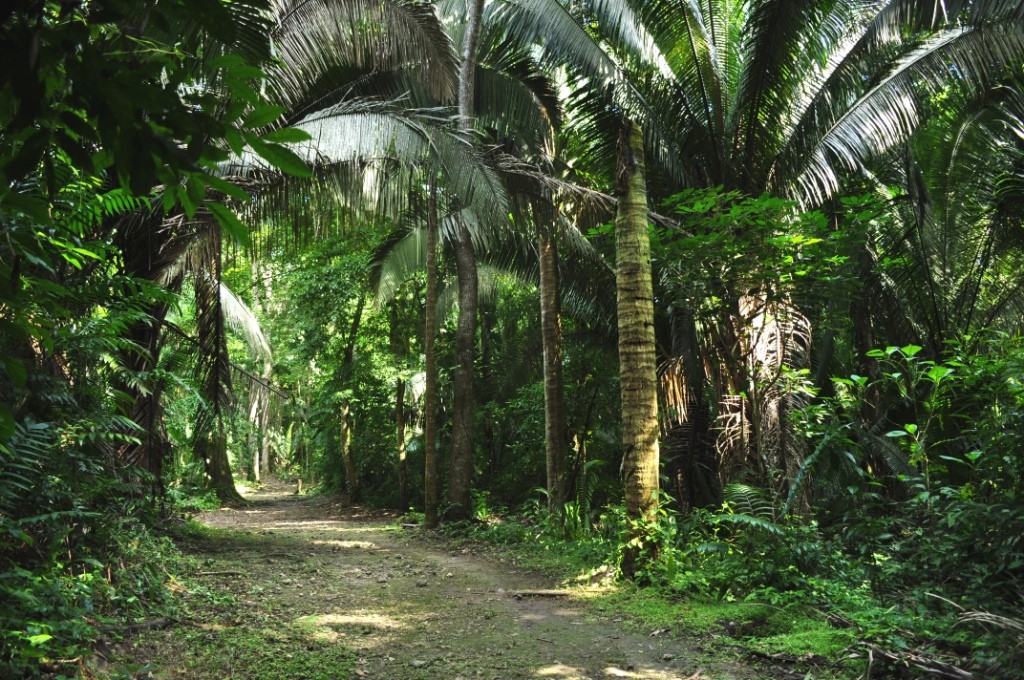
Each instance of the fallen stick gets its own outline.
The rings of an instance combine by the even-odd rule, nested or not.
[[[570,591],[549,589],[536,589],[534,590],[526,590],[510,591],[509,595],[518,599],[526,597],[549,598],[555,598],[570,597]]]
[[[227,570],[229,571],[217,571],[197,572],[194,576],[220,576],[224,575],[241,576],[245,574],[239,571]]]
[[[102,627],[101,630],[106,633],[112,632],[127,633],[132,633],[144,630],[159,629],[165,628],[175,623],[175,620],[168,618],[160,618],[152,620],[122,625],[107,625]]]

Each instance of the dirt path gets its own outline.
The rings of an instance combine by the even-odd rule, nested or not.
[[[251,496],[253,507],[206,512],[197,519],[214,528],[210,538],[187,548],[200,562],[194,578],[185,598],[193,604],[175,627],[145,633],[133,643],[128,656],[150,662],[155,678],[367,678],[392,679],[439,678],[554,678],[558,679],[641,678],[650,680],[736,678],[746,675],[738,667],[698,667],[679,640],[632,630],[622,622],[604,620],[594,608],[566,597],[532,596],[521,591],[557,588],[557,584],[459,549],[454,550],[423,539],[417,530],[398,528],[393,517],[341,507],[331,500],[298,498],[291,487],[275,486]]]

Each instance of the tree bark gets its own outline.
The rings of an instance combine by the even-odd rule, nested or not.
[[[616,242],[618,339],[620,363],[620,380],[624,454],[622,465],[627,516],[633,523],[632,536],[623,558],[622,571],[629,578],[633,578],[645,561],[656,558],[658,546],[645,540],[638,534],[640,523],[654,519],[658,510],[659,470],[658,414],[653,302],[650,244],[647,226],[647,201],[642,130],[633,121],[624,120],[618,148],[617,179],[618,206],[615,223]]]
[[[425,465],[424,478],[424,528],[433,530],[438,524],[439,489],[437,459],[437,370],[435,345],[438,267],[437,258],[438,216],[436,180],[432,179],[428,203],[426,243],[426,288],[424,345],[425,361],[424,428]]]
[[[560,310],[557,242],[546,225],[540,225],[538,245],[539,254],[540,308],[543,350],[544,391],[545,407],[545,442],[548,498],[548,511],[553,514],[561,514],[565,500],[565,479],[567,448],[566,406],[564,392],[562,358],[562,334]]]
[[[342,402],[340,417],[340,442],[341,454],[346,480],[346,484],[350,502],[356,502],[360,501],[361,485],[351,446],[353,427],[350,398],[346,397]],[[354,373],[354,351],[366,298],[360,295],[352,320],[340,370],[343,379],[346,383],[351,381]]]
[[[360,494],[360,486],[358,474],[352,454],[351,446],[353,427],[350,400],[346,398],[342,402],[340,413],[340,450],[346,482],[346,487],[350,502],[357,502]]]
[[[406,512],[408,509],[407,483],[406,424],[405,402],[406,380],[404,374],[398,374],[396,378],[395,407],[395,419],[397,454],[398,497],[397,507],[402,512]],[[406,352],[404,345],[402,324],[399,318],[397,301],[393,298],[389,304],[389,324],[390,328],[389,339],[390,349],[394,359],[399,366],[404,364]]]
[[[478,298],[476,258],[468,229],[464,225],[459,228],[459,238],[455,248],[459,293],[459,317],[455,342],[456,368],[453,378],[454,397],[452,431],[452,450],[449,474],[448,507],[445,514],[446,518],[455,520],[468,519],[472,512],[471,490],[474,462],[473,436],[474,432],[474,411],[473,390],[476,322]]]
[[[204,435],[199,445],[201,448],[200,452],[208,479],[208,485],[215,493],[220,501],[226,504],[239,504],[244,500],[238,492],[234,483],[227,452],[227,437],[222,423],[218,422],[214,432]]]
[[[448,496],[449,507],[445,514],[448,519],[468,519],[472,513],[471,488],[473,473],[473,450],[474,408],[473,393],[474,359],[478,289],[476,255],[468,228],[463,222],[459,227],[455,248],[459,295],[459,316],[455,345],[456,367],[453,379],[454,397],[452,431],[452,444]],[[467,25],[459,81],[458,108],[460,129],[471,128],[474,103],[476,56],[480,37],[483,6],[483,0],[472,0],[468,5]]]
[[[406,435],[405,402],[405,380],[400,376],[396,381],[396,394],[395,398],[396,416],[395,420],[396,426],[396,439],[398,456],[397,465],[398,487],[398,509],[403,512],[408,511],[407,484]]]

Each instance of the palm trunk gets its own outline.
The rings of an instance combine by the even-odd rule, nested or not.
[[[651,260],[649,236],[647,228],[647,204],[643,140],[641,127],[625,119],[618,146],[617,181],[618,207],[615,224],[616,242],[618,339],[620,363],[620,381],[624,452],[622,466],[627,517],[634,522],[630,540],[623,558],[622,572],[632,579],[644,562],[656,557],[658,546],[642,539],[640,523],[655,519],[658,508],[659,474],[658,411]]]
[[[560,311],[557,243],[545,226],[539,228],[539,258],[540,306],[543,354],[545,413],[545,437],[548,501],[548,511],[553,514],[562,512],[565,496],[565,479],[567,444],[567,429],[562,364],[562,335]]]
[[[459,228],[455,248],[459,295],[459,316],[455,345],[456,367],[453,379],[454,397],[452,431],[452,447],[448,495],[449,507],[445,514],[449,519],[467,519],[472,514],[471,485],[473,474],[473,449],[474,409],[473,392],[474,356],[478,299],[476,255],[468,228],[462,223]],[[480,34],[483,6],[483,0],[472,0],[468,8],[467,25],[462,62],[460,66],[459,97],[459,124],[464,130],[471,127],[474,102],[476,55]]]
[[[452,429],[452,448],[449,478],[447,518],[457,520],[469,518],[472,510],[471,497],[471,484],[473,472],[473,445],[474,413],[473,390],[476,320],[478,299],[476,258],[468,229],[463,225],[459,231],[459,238],[455,248],[459,293],[459,317],[455,343],[456,369],[453,379],[454,399]]]
[[[425,364],[424,427],[425,466],[424,477],[424,527],[429,530],[438,526],[439,491],[437,457],[437,370],[435,345],[438,267],[437,258],[438,219],[436,182],[432,180],[428,202],[426,245],[426,298],[424,342]]]

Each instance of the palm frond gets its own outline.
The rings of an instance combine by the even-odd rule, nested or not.
[[[321,83],[320,90],[347,90],[349,80],[343,76],[354,68],[361,72],[415,68],[436,102],[448,102],[454,97],[456,82],[456,62],[451,43],[431,3],[418,0],[386,0],[382,3],[363,0],[274,0],[277,25],[274,35],[281,66],[271,73],[270,83],[278,100],[295,110],[297,105],[311,106],[309,92],[311,83]]]
[[[880,156],[910,136],[921,124],[926,97],[937,93],[952,82],[965,94],[975,94],[990,85],[993,74],[1001,71],[1003,64],[1019,62],[1024,54],[1024,21],[1007,21],[984,28],[968,27],[940,32],[897,61],[887,75],[843,111],[815,120],[814,130],[801,131],[807,151],[791,144],[776,164],[796,170],[777,175],[795,178],[785,189],[803,201],[819,203],[839,188],[839,170],[857,171],[869,160]]]
[[[249,307],[228,288],[224,283],[219,282],[219,301],[221,310],[229,329],[245,342],[253,358],[263,362],[264,366],[269,366],[272,361],[271,348],[255,315]]]

